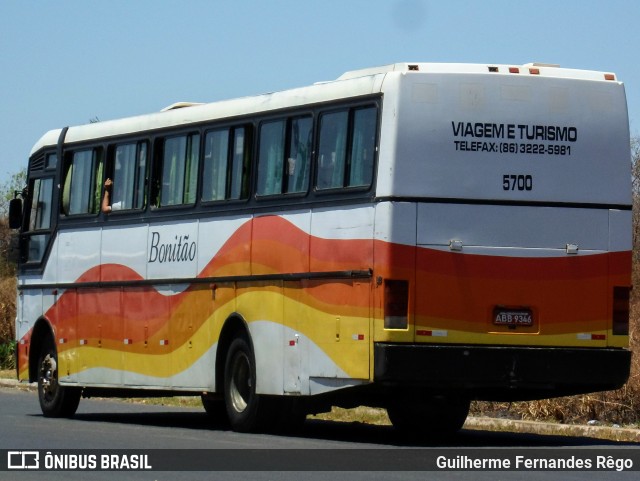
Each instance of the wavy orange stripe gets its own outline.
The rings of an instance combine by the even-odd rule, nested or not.
[[[227,241],[200,273],[199,278],[270,273],[302,273],[312,271],[336,271],[374,268],[374,277],[409,279],[416,287],[412,309],[416,324],[473,332],[486,332],[492,307],[497,304],[534,306],[546,333],[578,332],[598,328],[604,319],[610,319],[610,301],[604,293],[614,285],[630,285],[630,252],[551,258],[521,258],[463,254],[393,244],[367,239],[343,240],[327,239],[311,236],[286,220],[276,216],[263,216],[246,222]],[[79,339],[101,339],[105,347],[121,349],[124,336],[132,340],[134,349],[147,338],[149,344],[144,353],[169,352],[166,348],[161,350],[154,341],[171,335],[170,351],[184,344],[214,313],[220,304],[213,302],[210,286],[193,284],[182,292],[164,297],[152,287],[67,290],[45,314],[53,325],[63,330],[70,346],[76,345]],[[374,318],[382,319],[382,289],[370,288],[374,296],[351,296],[351,280],[327,281],[303,281],[296,284],[295,300],[318,311],[367,318],[373,305]],[[108,264],[91,268],[79,277],[77,282],[141,280],[141,276],[127,266]],[[254,291],[274,289],[261,283]]]

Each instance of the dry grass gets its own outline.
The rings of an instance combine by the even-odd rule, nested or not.
[[[139,404],[143,404],[159,406],[166,406],[187,407],[191,408],[196,407],[202,407],[202,403],[200,397],[196,396],[176,396],[172,397],[162,397],[140,398],[126,398],[122,401]]]
[[[15,339],[15,324],[16,302],[16,280],[14,276],[0,278],[0,344],[4,344]]]
[[[335,407],[332,408],[331,412],[323,413],[316,415],[309,416],[308,419],[315,419],[354,423],[359,423],[381,425],[392,425],[385,410],[383,409],[362,406],[351,409],[346,409]]]

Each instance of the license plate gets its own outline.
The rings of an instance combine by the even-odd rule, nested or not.
[[[530,309],[523,309],[499,308],[495,308],[493,314],[493,321],[495,325],[512,326],[533,326],[533,316]]]

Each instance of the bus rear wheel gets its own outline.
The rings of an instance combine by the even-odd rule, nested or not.
[[[393,401],[386,408],[393,427],[404,433],[415,437],[426,438],[436,436],[446,436],[455,434],[462,428],[469,412],[470,400],[465,398],[458,397],[440,396],[425,398],[407,395]]]
[[[248,432],[263,429],[267,418],[267,403],[263,396],[256,394],[256,370],[254,354],[247,340],[243,337],[237,337],[231,344],[228,350],[225,364],[224,385],[224,397],[228,419],[232,429],[241,432]]]
[[[58,381],[58,363],[56,350],[54,346],[53,342],[50,338],[44,345],[39,357],[38,366],[38,393],[39,401],[42,412],[45,417],[70,417],[74,415],[79,405],[81,394],[81,390],[77,388],[61,386]]]

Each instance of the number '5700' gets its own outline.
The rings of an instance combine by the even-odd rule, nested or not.
[[[533,188],[533,180],[532,175],[514,174],[503,174],[503,190],[508,191],[531,191]]]

